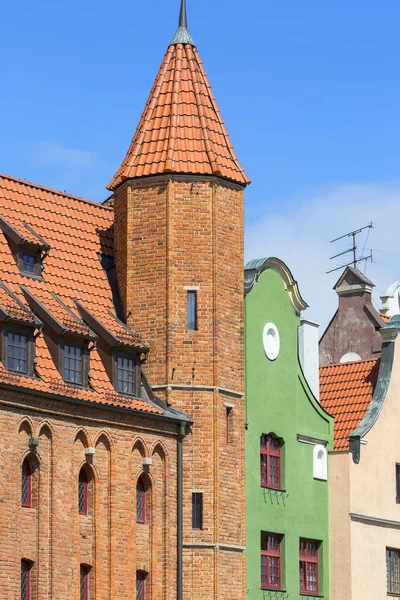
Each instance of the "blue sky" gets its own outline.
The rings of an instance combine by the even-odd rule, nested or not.
[[[372,220],[376,225],[368,243],[379,250],[378,263],[367,267],[367,274],[374,279],[381,291],[399,276],[395,218],[400,216],[400,121],[399,38],[400,4],[395,0],[379,4],[370,0],[336,0],[330,3],[315,1],[252,2],[188,0],[189,28],[200,53],[237,154],[253,182],[246,194],[247,258],[262,255],[278,255],[289,263],[312,309],[309,314],[325,322],[337,303],[331,289],[335,276],[324,276],[332,250],[328,240]],[[180,0],[154,0],[150,4],[122,0],[57,3],[44,0],[34,3],[23,0],[19,3],[2,3],[1,14],[0,171],[97,200],[107,198],[105,187],[123,158],[167,46],[176,28]]]

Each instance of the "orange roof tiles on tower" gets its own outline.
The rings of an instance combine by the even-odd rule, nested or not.
[[[187,29],[186,8],[182,5],[178,29],[166,53],[135,134],[123,163],[108,186],[109,190],[114,190],[126,180],[144,176],[168,173],[193,174],[220,176],[243,185],[250,183],[236,156],[195,45]]]

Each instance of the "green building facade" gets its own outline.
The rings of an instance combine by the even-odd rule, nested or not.
[[[246,409],[247,595],[248,600],[285,599],[296,600],[319,597],[329,598],[328,550],[328,506],[327,451],[333,448],[333,420],[322,408],[309,387],[299,360],[299,340],[300,314],[307,306],[300,295],[298,287],[286,265],[277,258],[254,260],[245,267],[245,353]],[[301,347],[307,361],[308,347]]]

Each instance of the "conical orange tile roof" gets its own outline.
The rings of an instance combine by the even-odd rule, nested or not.
[[[182,10],[178,30],[166,53],[135,134],[123,163],[108,186],[109,190],[114,190],[127,179],[166,173],[194,174],[219,176],[243,185],[250,183],[235,154],[198,53],[186,26],[186,15],[182,18]]]

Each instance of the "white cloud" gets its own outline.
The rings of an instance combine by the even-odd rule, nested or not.
[[[33,156],[36,163],[41,166],[62,165],[67,168],[74,168],[81,171],[86,169],[96,163],[96,156],[93,152],[84,151],[79,149],[69,148],[60,144],[48,142],[40,142],[33,145]]]
[[[392,282],[400,279],[399,243],[400,205],[400,182],[390,183],[336,185],[328,189],[312,191],[265,209],[264,213],[246,226],[246,260],[267,256],[276,256],[286,262],[299,284],[300,291],[310,307],[307,311],[307,316],[321,322],[321,334],[337,308],[337,297],[332,288],[341,271],[325,275],[326,270],[342,264],[339,260],[351,258],[350,254],[329,262],[329,257],[351,247],[351,238],[330,245],[330,240],[365,225],[372,220],[375,227],[370,233],[366,249],[372,248],[377,250],[374,254],[375,263],[366,265],[366,274],[376,285],[373,297],[375,306],[380,307],[380,296]],[[358,240],[361,253],[366,237],[364,233]],[[364,271],[365,265],[361,263],[360,270]]]

